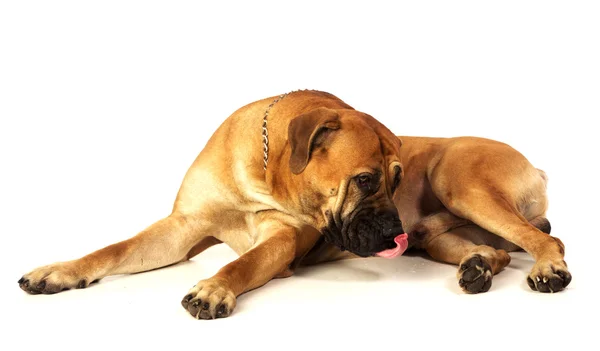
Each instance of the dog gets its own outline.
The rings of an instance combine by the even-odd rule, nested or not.
[[[215,244],[226,242],[240,257],[224,266],[212,277],[199,281],[184,297],[180,304],[196,319],[213,319],[230,316],[236,306],[236,298],[242,293],[258,288],[274,278],[290,276],[303,259],[311,264],[348,257],[398,256],[408,247],[408,239],[393,201],[393,194],[400,184],[403,170],[400,160],[401,141],[392,132],[370,115],[356,110],[335,96],[325,92],[304,90],[259,100],[238,109],[219,126],[186,173],[170,214],[129,239],[100,249],[78,259],[43,266],[24,275],[18,282],[21,289],[32,294],[50,294],[73,288],[84,288],[106,276],[147,271],[188,260]]]
[[[509,251],[525,250],[537,260],[527,280],[531,289],[543,292],[557,292],[567,287],[571,279],[564,257],[564,246],[560,239],[550,236],[550,222],[544,217],[548,204],[546,192],[547,176],[543,171],[533,167],[524,156],[506,144],[487,139],[471,137],[441,138],[397,136],[371,116],[355,110],[337,97],[321,91],[298,91],[250,103],[235,112],[215,132],[185,175],[171,214],[130,239],[106,247],[76,260],[56,263],[35,269],[18,280],[20,288],[31,294],[50,294],[73,288],[84,288],[108,275],[148,271],[190,259],[213,245],[225,242],[241,256],[212,276],[196,284],[182,300],[182,306],[197,319],[225,318],[233,312],[238,295],[266,284],[271,279],[291,276],[298,265],[312,265],[327,261],[376,256],[394,259],[409,248],[424,249],[433,259],[458,265],[458,284],[467,293],[485,292],[490,289],[493,276],[510,263]]]

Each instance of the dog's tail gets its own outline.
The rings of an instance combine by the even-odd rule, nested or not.
[[[543,216],[539,216],[529,221],[531,224],[543,232],[547,234],[550,234],[551,230],[551,226],[549,220]],[[541,169],[537,169],[538,172],[543,181],[545,187],[547,188],[548,181],[548,177],[546,173]]]
[[[529,222],[538,229],[547,234],[550,234],[551,230],[551,225],[548,219],[544,217],[540,216],[535,218],[530,221]]]

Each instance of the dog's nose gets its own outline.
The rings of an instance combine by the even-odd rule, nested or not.
[[[402,227],[402,223],[398,215],[397,211],[388,211],[384,216],[388,221],[384,227],[383,236],[389,238],[393,238],[400,234],[405,233]]]
[[[401,221],[399,219],[398,221],[390,225],[385,227],[383,233],[384,237],[391,238],[395,238],[397,235],[405,233],[404,232]]]
[[[384,210],[380,210],[382,211],[378,213],[376,213],[386,220],[391,221],[400,221],[398,212],[395,208],[391,209],[388,208]]]

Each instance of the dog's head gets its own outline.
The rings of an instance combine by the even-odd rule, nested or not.
[[[288,129],[288,140],[291,151],[289,162],[302,211],[314,220],[313,226],[319,229],[328,242],[362,257],[370,256],[383,252],[381,256],[392,257],[403,252],[406,247],[406,240],[398,214],[392,199],[394,192],[399,185],[403,172],[399,157],[401,142],[393,133],[371,116],[352,109],[335,110],[326,108],[318,108],[292,119]]]

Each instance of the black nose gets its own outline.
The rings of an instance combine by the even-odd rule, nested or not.
[[[397,235],[405,233],[402,227],[402,223],[399,221],[393,225],[389,226],[386,226],[383,231],[383,233],[384,237],[389,238],[395,238]]]
[[[383,236],[387,238],[393,238],[400,234],[405,233],[402,227],[402,223],[396,211],[389,211],[384,216],[387,220],[384,226],[383,231]]]

